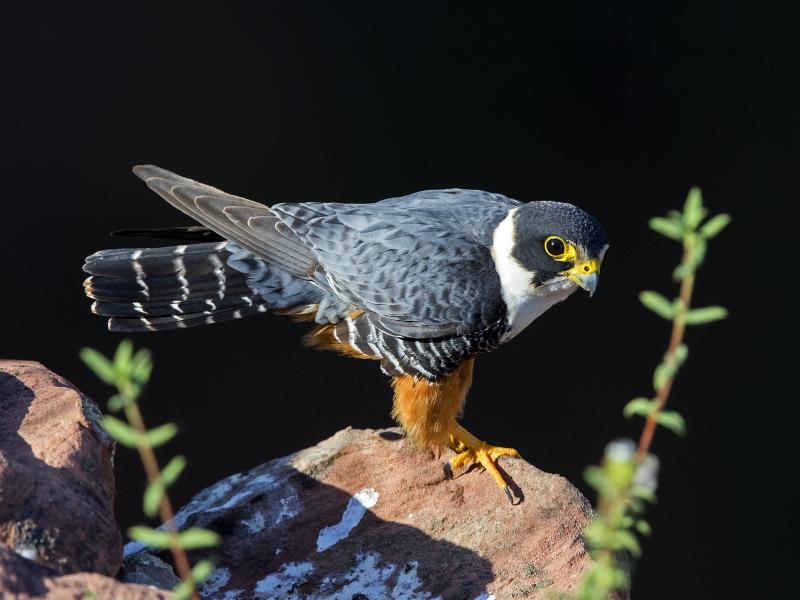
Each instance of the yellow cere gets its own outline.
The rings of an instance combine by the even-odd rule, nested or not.
[[[600,269],[600,262],[596,259],[589,259],[591,260],[584,261],[577,264],[568,272],[576,274],[589,275],[595,273],[599,273]]]

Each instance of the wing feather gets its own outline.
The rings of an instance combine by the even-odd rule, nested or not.
[[[274,226],[279,220],[266,205],[229,194],[211,186],[197,182],[152,165],[140,165],[132,169],[149,187],[173,206],[222,236],[239,244],[278,267],[294,275],[309,278],[318,265],[315,254],[288,228],[278,228]],[[252,217],[257,217],[256,227],[249,225]],[[249,218],[241,218],[246,213]]]

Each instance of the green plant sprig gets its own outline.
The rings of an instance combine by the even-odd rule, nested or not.
[[[605,600],[611,592],[623,589],[629,584],[627,570],[620,566],[621,554],[627,553],[634,558],[640,556],[641,550],[636,534],[650,535],[650,526],[641,516],[648,504],[656,501],[658,460],[650,451],[656,428],[660,425],[680,435],[686,433],[685,419],[677,412],[664,410],[677,373],[688,357],[688,347],[683,342],[687,326],[703,324],[726,318],[727,310],[719,306],[691,308],[696,273],[706,255],[708,241],[720,233],[732,220],[728,214],[719,214],[703,222],[707,215],[699,188],[691,188],[682,212],[670,211],[667,216],[651,219],[649,225],[654,231],[683,244],[682,263],[673,271],[673,278],[680,283],[679,296],[671,301],[654,291],[645,291],[640,294],[642,304],[657,315],[672,322],[669,344],[663,359],[654,371],[653,380],[654,398],[639,397],[628,402],[622,412],[627,417],[642,415],[646,420],[638,444],[630,440],[619,440],[607,445],[601,466],[591,466],[586,469],[585,479],[598,493],[596,517],[583,533],[594,561],[578,586],[575,596],[576,600]]]
[[[688,357],[688,348],[683,342],[687,325],[701,325],[726,318],[728,314],[725,308],[718,306],[691,308],[696,272],[706,257],[708,241],[717,235],[730,223],[731,217],[725,213],[716,215],[702,224],[709,211],[703,206],[701,190],[695,187],[690,190],[685,203],[683,212],[671,211],[667,217],[651,219],[649,225],[655,231],[683,244],[683,254],[681,264],[673,271],[673,278],[680,283],[679,296],[671,301],[653,291],[644,291],[639,296],[643,305],[661,317],[673,323],[668,348],[662,361],[654,371],[653,384],[655,395],[653,399],[637,398],[628,403],[623,411],[626,416],[641,415],[646,419],[636,452],[636,459],[639,463],[644,459],[652,443],[657,425],[661,425],[680,435],[685,433],[685,420],[678,412],[664,410],[671,391],[676,374]]]
[[[154,449],[169,442],[178,432],[177,424],[169,423],[147,430],[138,401],[151,375],[153,366],[149,351],[141,349],[134,354],[132,341],[124,340],[119,344],[112,361],[92,348],[82,348],[80,357],[99,379],[117,389],[117,393],[108,400],[108,409],[112,412],[123,411],[126,421],[104,414],[103,424],[108,434],[120,444],[137,450],[148,480],[143,499],[143,509],[148,518],[158,515],[162,524],[161,530],[143,526],[132,526],[128,531],[129,537],[148,546],[170,550],[181,582],[173,591],[173,600],[197,599],[196,586],[210,575],[214,565],[208,561],[200,561],[192,569],[186,550],[215,546],[219,543],[218,534],[196,527],[179,532],[174,522],[174,513],[167,490],[179,477],[186,465],[186,459],[182,456],[173,457],[164,468],[160,468]]]

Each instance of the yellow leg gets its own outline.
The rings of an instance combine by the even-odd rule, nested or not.
[[[461,426],[457,424],[451,436],[449,445],[456,453],[445,466],[445,473],[451,478],[453,471],[468,465],[478,463],[491,475],[497,484],[506,494],[509,499],[513,504],[513,497],[507,483],[497,467],[496,462],[500,456],[508,456],[516,458],[522,458],[516,449],[493,446],[478,439]]]

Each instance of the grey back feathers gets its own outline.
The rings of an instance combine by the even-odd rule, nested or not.
[[[278,204],[271,208],[314,253],[321,267],[315,274],[315,282],[348,303],[379,315],[379,326],[389,333],[419,339],[462,333],[491,325],[504,311],[499,292],[499,281],[489,250],[492,229],[515,204],[501,196],[469,191],[431,191],[365,205],[353,204]]]

